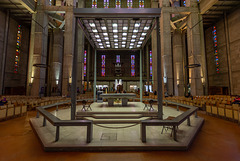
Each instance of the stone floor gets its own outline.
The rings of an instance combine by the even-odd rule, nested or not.
[[[178,128],[177,136],[178,142],[174,141],[171,135],[171,130],[164,131],[161,135],[162,127],[160,126],[147,127],[147,143],[142,143],[140,138],[140,124],[102,124],[93,126],[93,138],[92,143],[86,144],[86,127],[60,127],[60,138],[58,142],[55,142],[55,135],[56,127],[52,126],[48,121],[47,126],[43,127],[42,124],[43,118],[32,118],[31,123],[44,147],[46,151],[81,151],[85,150],[87,151],[91,150],[96,151],[112,151],[135,150],[185,150],[190,143],[200,127],[202,126],[203,120],[201,117],[196,118],[193,116],[191,116],[191,126],[187,126],[187,121],[183,122]],[[93,111],[138,111],[143,111],[144,104],[137,102],[132,102],[126,107],[122,107],[121,104],[115,104],[115,107],[108,107],[106,103],[95,103],[91,105]],[[58,111],[53,111],[52,113],[62,120],[70,120],[70,109],[61,109]],[[182,112],[170,107],[163,107],[164,118],[167,118],[169,116],[179,116]],[[81,110],[82,106],[78,106],[76,110]],[[156,109],[156,106],[153,107]]]
[[[199,115],[205,119],[204,125],[197,136],[192,145],[188,151],[143,151],[107,152],[44,152],[40,143],[33,131],[29,123],[29,119],[36,116],[36,111],[28,111],[27,115],[22,117],[17,118],[2,122],[0,122],[0,161],[46,161],[113,161],[121,161],[123,160],[132,161],[200,161],[239,161],[240,155],[240,127],[235,123],[207,115],[202,111],[198,112]]]

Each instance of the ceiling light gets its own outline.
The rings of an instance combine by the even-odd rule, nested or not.
[[[135,42],[135,39],[131,39],[131,42]]]
[[[134,47],[132,46],[129,47],[130,49]]]
[[[145,26],[144,29],[144,30],[148,30],[150,27],[149,26]]]
[[[144,40],[144,37],[140,37],[140,40]]]
[[[95,24],[94,23],[90,23],[89,24],[91,27],[95,27]]]
[[[100,48],[105,48],[102,46],[100,46]]]
[[[106,40],[109,40],[109,38],[107,37],[103,38]]]
[[[118,43],[114,43],[115,46],[118,46]]]
[[[125,47],[125,45],[122,45],[122,47]]]
[[[101,39],[97,39],[98,42],[101,42]]]
[[[126,37],[123,37],[122,40],[126,40]]]
[[[111,25],[114,27],[117,27],[117,23],[115,23]]]
[[[138,44],[142,44],[142,41],[139,41]]]
[[[135,23],[135,27],[139,27],[140,25],[140,23]]]
[[[142,36],[145,36],[146,34],[147,33],[142,33]]]
[[[115,48],[118,48],[118,46],[115,46]]]
[[[99,35],[95,35],[96,39],[97,38],[101,37]]]
[[[133,32],[138,32],[138,30],[134,29]]]
[[[99,46],[102,46],[104,44],[100,43],[99,42]]]
[[[118,35],[114,35],[114,38],[118,38]]]
[[[132,35],[132,38],[136,38],[136,35]]]
[[[126,42],[122,42],[122,44],[126,44]]]
[[[118,42],[118,39],[114,39],[114,42]]]
[[[131,46],[135,45],[133,44],[135,43],[130,43]]]
[[[110,42],[106,42],[106,44],[110,44]]]
[[[126,33],[121,34],[124,36],[125,36],[128,34]]]
[[[116,29],[113,30],[114,34],[115,33],[119,31]]]
[[[103,33],[104,36],[108,36],[108,33]]]
[[[137,47],[141,47],[141,45],[137,45]]]
[[[97,29],[93,29],[92,31],[94,32],[98,32]]]
[[[107,45],[107,47],[110,47],[110,45]]]
[[[104,26],[100,28],[103,30],[106,30],[106,27]]]
[[[123,30],[128,30],[128,27],[123,27]]]

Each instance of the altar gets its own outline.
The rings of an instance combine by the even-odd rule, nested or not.
[[[127,106],[128,102],[128,99],[133,98],[137,97],[136,96],[136,94],[132,93],[110,93],[106,94],[102,94],[100,95],[104,100],[104,98],[108,99],[108,106],[113,106],[114,104],[114,99],[122,99],[122,106]]]

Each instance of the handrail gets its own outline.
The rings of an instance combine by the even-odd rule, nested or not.
[[[141,130],[142,142],[146,142],[146,126],[173,126],[173,137],[175,141],[177,141],[176,126],[178,126],[187,119],[187,123],[189,127],[190,125],[190,117],[192,114],[197,112],[198,108],[198,107],[186,105],[170,101],[166,100],[164,101],[169,103],[176,104],[174,105],[185,107],[190,109],[186,111],[180,115],[175,118],[171,120],[145,120],[141,121]],[[197,115],[194,116],[197,117]]]

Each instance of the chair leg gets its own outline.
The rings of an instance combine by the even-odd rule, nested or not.
[[[163,126],[161,134],[163,134],[163,132],[165,128],[165,126]]]

